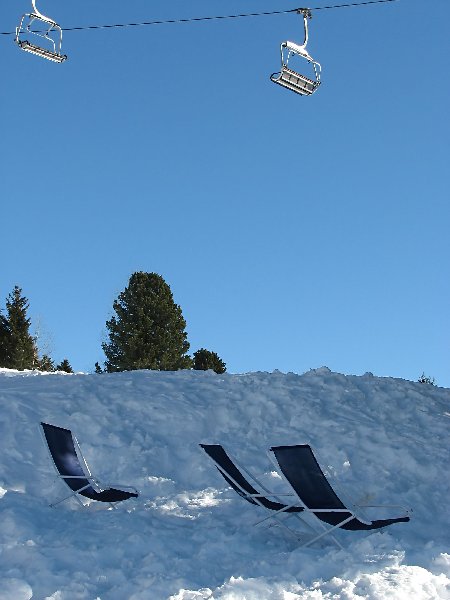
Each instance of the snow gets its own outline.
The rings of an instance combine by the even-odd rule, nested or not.
[[[190,371],[169,372],[141,371],[112,374],[47,374],[0,369],[0,600],[8,600],[353,600],[408,599],[421,600],[450,599],[449,444],[450,390],[399,379],[344,375],[320,368],[301,375],[280,372],[218,375],[212,372]],[[365,504],[400,504],[413,509],[411,521],[373,532],[337,532],[343,551],[326,539],[305,549],[281,527],[252,526],[264,513],[237,496],[227,485],[198,443],[220,443],[273,490],[291,492],[265,453],[271,445],[309,443],[340,497]],[[94,475],[103,481],[136,486],[141,497],[122,503],[114,511],[97,502],[83,508],[73,499],[50,509],[49,503],[66,493],[65,485],[57,480],[39,431],[40,420],[72,429]],[[384,509],[374,509],[373,519],[385,517]]]

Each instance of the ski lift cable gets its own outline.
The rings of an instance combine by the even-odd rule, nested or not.
[[[98,25],[82,26],[63,28],[60,29],[66,32],[75,31],[133,27],[166,24],[186,23],[226,19],[233,19],[250,17],[267,16],[282,14],[295,13],[302,10],[301,8],[290,9],[278,11],[226,15],[195,17],[180,19],[176,19],[131,23],[106,24]],[[334,5],[315,7],[309,10],[312,12],[322,10],[353,7],[399,1],[397,0],[367,0],[367,1]],[[16,32],[0,32],[0,35],[16,35]]]

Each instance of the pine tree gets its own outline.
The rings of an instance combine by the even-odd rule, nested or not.
[[[155,273],[137,272],[131,275],[128,285],[114,302],[113,307],[116,314],[106,324],[109,334],[109,342],[101,345],[106,356],[105,369],[108,372],[143,369],[166,370],[176,370],[191,367],[191,358],[185,354],[190,349],[185,330],[186,325],[180,306],[174,303],[173,296],[170,287],[161,276]]]
[[[8,337],[7,346],[7,367],[20,370],[35,368],[38,364],[38,354],[35,340],[29,332],[30,320],[27,316],[27,311],[29,307],[28,300],[22,296],[22,291],[19,286],[15,286],[13,291],[8,297],[6,301]]]
[[[68,360],[69,359],[65,359],[55,367],[56,371],[62,371],[68,373],[73,373],[73,370]]]
[[[95,366],[95,372],[96,374],[100,374],[104,372],[103,371],[99,363],[100,362],[95,362],[94,368]]]
[[[6,367],[9,363],[10,336],[10,332],[7,319],[0,311],[0,367]]]
[[[54,362],[49,355],[45,354],[39,359],[37,366],[39,370],[47,372],[51,372],[55,371],[55,367]],[[56,370],[58,370],[57,367]]]
[[[193,358],[193,370],[213,370],[219,374],[226,372],[226,365],[215,352],[209,351],[205,349],[201,348],[194,353]]]

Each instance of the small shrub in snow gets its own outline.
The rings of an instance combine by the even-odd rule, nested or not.
[[[420,377],[419,376],[418,382],[433,385],[435,385],[435,379],[425,375],[424,371]]]

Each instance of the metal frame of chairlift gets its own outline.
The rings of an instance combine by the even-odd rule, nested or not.
[[[36,0],[31,0],[33,11],[32,13],[25,13],[22,17],[18,27],[16,29],[16,35],[15,40],[21,49],[54,62],[61,63],[67,59],[66,55],[61,54],[62,40],[62,29],[56,22],[39,12],[36,6]],[[20,39],[22,34],[30,34],[44,39],[52,45],[53,51],[33,43],[25,39]],[[46,31],[33,31],[31,28],[35,22],[45,23],[48,27]],[[50,35],[51,32],[55,32],[57,39],[53,39]],[[28,18],[28,22],[25,23]]]
[[[304,28],[304,41],[301,46],[293,42],[287,41],[283,42],[280,47],[281,57],[281,71],[271,75],[270,79],[274,82],[301,95],[310,95],[314,93],[320,85],[321,65],[311,57],[306,48],[308,41],[308,21],[312,16],[310,9],[299,8],[296,13],[303,16]],[[290,60],[293,55],[297,55],[311,63],[314,70],[315,80],[297,72],[288,66]]]

